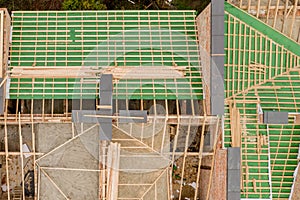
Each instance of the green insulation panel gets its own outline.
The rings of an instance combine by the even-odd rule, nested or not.
[[[123,78],[114,85],[114,98],[157,99],[202,99],[202,82],[197,40],[196,41],[195,11],[38,11],[34,12],[24,11],[18,11],[12,13],[12,44],[10,54],[11,63],[9,69],[13,73],[14,68],[39,67],[92,67],[100,70],[109,67],[145,67],[150,68],[154,66],[168,69],[172,72],[174,66],[186,69],[183,77],[159,79],[155,77],[150,80],[140,79],[129,79]],[[97,98],[99,83],[97,79],[84,81],[75,78],[71,79],[53,78],[49,75],[45,78],[11,78],[10,92],[10,99],[56,99],[89,98]]]

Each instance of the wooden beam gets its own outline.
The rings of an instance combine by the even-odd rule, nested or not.
[[[240,115],[239,110],[236,106],[236,103],[233,103],[233,107],[230,106],[230,119],[231,135],[232,143],[231,141],[231,146],[234,147],[240,147],[241,141],[241,132],[240,119]]]
[[[197,200],[198,197],[197,197],[199,185],[200,178],[201,172],[200,174],[201,169],[202,157],[203,152],[204,140],[205,125],[205,121],[204,119],[202,126],[201,134],[199,153],[198,157],[199,159],[198,163],[198,167],[196,183],[196,187],[194,195],[194,200]],[[205,115],[204,118],[206,117]]]
[[[3,54],[4,56],[4,41],[7,41],[4,38],[4,12],[2,9],[0,12],[0,24],[1,22],[0,27],[1,25],[0,30],[0,67],[1,65],[0,70],[1,70],[0,73],[0,78],[2,78],[4,74],[3,75],[4,70],[3,67],[5,66],[4,63]]]
[[[5,154],[6,166],[5,164],[6,170],[6,182],[7,186],[8,200],[10,200],[10,191],[9,174],[9,162],[8,147],[9,149],[8,144],[8,139],[7,122],[6,117],[5,117],[4,122],[5,120],[5,127],[4,125],[5,130],[5,134],[4,138],[5,142]],[[5,115],[3,116],[7,116],[7,109],[4,114]],[[6,99],[6,105],[7,103],[8,99],[7,101]]]
[[[257,192],[256,179],[254,177],[252,180],[253,185],[253,189],[255,193]]]
[[[24,175],[25,177],[24,170],[24,162],[23,149],[22,144],[23,146],[23,141],[21,129],[20,116],[20,112],[18,117],[19,123],[19,128],[18,126],[19,137],[20,153],[21,157],[20,155],[21,161],[21,173],[22,179],[21,177],[22,181],[22,194],[24,200],[25,198],[25,188],[24,184],[25,186]]]
[[[284,28],[286,24],[286,21],[287,17],[292,9],[292,8],[291,6],[289,10],[288,7],[288,2],[290,1],[286,0],[285,3],[284,13],[282,25],[281,30],[282,33],[284,33]]]
[[[8,77],[9,76],[5,76],[5,77],[2,81],[0,85],[0,88],[4,85]]]
[[[266,8],[267,11],[266,22],[268,24],[269,17],[270,15],[271,1],[272,0],[268,0],[267,10]]]
[[[288,35],[290,37],[292,37],[293,30],[296,16],[297,10],[300,10],[300,7],[299,9],[297,8],[298,2],[298,0],[295,0],[294,6],[294,10],[292,18],[292,20],[290,28]]]
[[[99,200],[105,200],[106,196],[106,168],[107,164],[106,162],[107,146],[107,142],[105,141],[99,141],[99,176],[99,193],[98,191],[99,196]]]
[[[184,183],[184,179],[183,181],[185,170],[186,165],[186,161],[187,153],[186,155],[188,148],[188,142],[190,141],[188,141],[190,137],[190,132],[191,126],[189,123],[187,133],[185,141],[185,146],[183,156],[182,168],[181,175],[180,186],[179,195],[179,199],[185,198],[182,195],[182,190]],[[203,135],[204,133],[205,127],[203,125],[202,129]],[[200,164],[198,165],[201,165],[201,160],[200,162],[199,160]],[[200,147],[201,149],[201,144]],[[203,149],[203,146],[202,147]],[[202,158],[201,159],[202,161]]]
[[[218,132],[220,131],[219,128],[219,123],[216,124],[216,129],[214,135],[215,135],[214,138],[215,138],[213,146],[213,154],[211,164],[211,169],[209,177],[208,187],[207,191],[206,200],[207,200],[211,199],[209,198],[211,193],[210,191],[212,182],[212,175],[214,171],[215,159],[216,150],[217,146],[218,139],[217,135],[218,137]],[[221,134],[220,135],[221,137]]]
[[[279,4],[280,0],[277,0],[275,10],[275,14],[273,23],[272,27],[274,28],[276,26],[277,16],[278,11],[279,7]]]

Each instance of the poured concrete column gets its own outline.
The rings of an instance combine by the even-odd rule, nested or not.
[[[210,84],[211,106],[211,115],[224,115],[224,89],[225,91],[224,84],[224,46],[224,0],[212,0],[211,3],[211,53],[210,60],[211,58],[210,75]]]

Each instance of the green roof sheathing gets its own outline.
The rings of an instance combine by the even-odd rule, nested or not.
[[[145,79],[121,79],[114,87],[114,98],[155,99],[202,99],[202,90],[201,71],[198,50],[195,21],[195,11],[64,11],[38,11],[34,12],[24,11],[19,11],[12,14],[12,44],[10,54],[10,70],[20,67],[24,68],[29,67],[73,67],[92,66],[101,69],[111,66],[126,67],[144,67],[151,68],[152,66],[171,67],[175,64],[179,67],[186,67],[185,77],[173,79],[161,79],[157,78]],[[51,78],[51,74],[45,78],[12,78],[10,86],[10,99],[61,99],[84,98],[97,98],[99,84],[97,80],[84,81],[74,78]]]
[[[299,113],[300,103],[300,83],[299,79],[300,55],[300,45],[293,41],[259,20],[229,3],[225,2],[225,78],[226,108],[224,130],[225,128],[225,146],[231,146],[231,139],[229,105],[236,105],[240,113],[240,124],[242,128],[241,137],[242,164],[243,172],[242,176],[243,182],[241,196],[242,198],[269,199],[288,199],[290,194],[293,181],[293,173],[297,165],[297,155],[300,142],[300,126],[295,123],[295,118],[289,113],[289,124],[283,125],[264,124],[261,118],[262,111],[285,111],[291,113]],[[265,143],[262,143],[262,138],[266,139]],[[252,186],[255,182],[256,187]]]

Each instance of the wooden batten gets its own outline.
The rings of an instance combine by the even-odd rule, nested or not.
[[[249,168],[247,164],[245,167],[246,170],[245,175],[246,182],[246,186],[248,186],[249,180]],[[248,196],[248,190],[246,190],[246,196]]]
[[[119,143],[109,143],[106,141],[99,141],[99,190],[98,197],[99,195],[99,200],[105,200],[103,199],[112,200],[117,200],[118,198],[119,173],[120,153],[120,151],[121,147]]]
[[[258,154],[261,153],[262,145],[262,139],[260,134],[258,137],[257,135],[257,141],[256,139],[257,143],[257,152]]]
[[[252,180],[253,184],[253,188],[254,192],[257,192],[256,181],[256,179],[254,177]]]
[[[240,147],[241,143],[241,133],[240,116],[239,109],[237,108],[235,103],[234,103],[232,108],[232,105],[230,105],[230,117],[231,135],[232,142],[231,145],[233,147]]]

